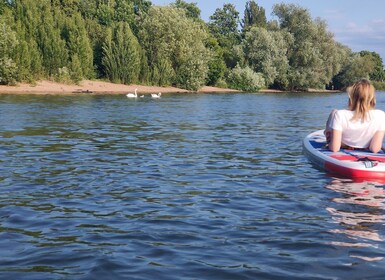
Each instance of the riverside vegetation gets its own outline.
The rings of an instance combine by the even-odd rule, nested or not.
[[[160,86],[175,86],[190,90],[196,90],[205,85],[227,87],[248,91],[269,88],[284,90],[333,89],[342,89],[357,79],[365,77],[371,79],[379,90],[385,88],[385,76],[382,59],[377,53],[366,50],[356,53],[349,48],[334,40],[333,34],[328,31],[324,20],[312,18],[308,10],[294,4],[277,4],[273,6],[274,20],[267,21],[264,8],[259,6],[255,1],[247,1],[242,17],[233,4],[226,4],[216,10],[206,23],[201,18],[201,12],[196,3],[189,3],[179,0],[167,6],[155,6],[148,0],[0,0],[0,84],[13,84],[22,81],[33,82],[40,79],[52,79],[59,82],[78,82],[83,79],[107,79],[113,82],[126,84],[137,83]]]

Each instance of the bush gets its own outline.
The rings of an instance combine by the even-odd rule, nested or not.
[[[219,79],[214,86],[221,88],[228,88],[228,86],[225,80],[223,79]]]
[[[63,67],[58,69],[58,73],[54,76],[55,83],[56,82],[67,84],[71,84],[72,82],[70,72],[68,68],[67,67]]]
[[[262,74],[254,72],[251,68],[248,67],[242,68],[238,66],[228,72],[227,78],[227,82],[230,88],[231,88],[248,92],[258,91],[265,86],[265,81]]]
[[[186,89],[196,91],[204,85],[207,71],[207,65],[204,60],[193,59],[189,59],[189,60],[182,64],[177,73],[177,86]]]
[[[6,58],[0,58],[0,84],[16,85],[17,71],[17,66],[13,61],[12,59]]]

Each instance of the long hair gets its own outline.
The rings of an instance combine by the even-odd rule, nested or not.
[[[352,120],[357,120],[366,121],[368,117],[369,110],[374,109],[376,104],[375,89],[373,85],[366,79],[361,79],[353,84],[348,90],[349,99],[349,103],[348,105],[350,110],[355,112]]]

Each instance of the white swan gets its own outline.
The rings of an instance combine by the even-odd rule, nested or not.
[[[159,94],[152,93],[151,96],[153,98],[160,98],[161,96],[161,92],[157,93]]]
[[[135,90],[135,93],[128,93],[126,96],[129,98],[137,98],[137,87]]]
[[[141,95],[140,98],[144,98],[144,95]]]

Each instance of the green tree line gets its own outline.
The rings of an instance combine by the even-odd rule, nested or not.
[[[205,85],[228,87],[248,91],[269,88],[286,90],[329,89],[342,89],[358,78],[368,78],[382,86],[385,78],[382,59],[377,53],[366,50],[355,53],[348,47],[336,42],[323,20],[313,19],[307,9],[291,4],[277,4],[273,6],[274,20],[267,21],[264,8],[253,1],[247,1],[242,16],[232,4],[225,4],[211,15],[208,22],[203,21],[197,4],[179,0],[167,6],[154,6],[149,0],[0,0],[0,84],[14,84],[20,81],[33,82],[40,79],[52,79],[62,82],[78,82],[84,79],[107,79],[113,82],[126,84],[139,83],[149,85],[176,86],[194,91]]]

